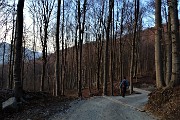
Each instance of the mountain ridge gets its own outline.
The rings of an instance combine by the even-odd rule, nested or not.
[[[11,48],[11,44],[10,44],[6,42],[1,42],[0,45],[0,64],[3,64],[3,54],[4,56],[4,62],[6,65],[9,61],[10,54]],[[34,52],[31,50],[27,48],[25,48],[25,59],[23,59],[28,61],[29,60],[33,60],[34,58]],[[35,58],[37,59],[41,57],[42,55],[42,53],[40,52],[35,52]],[[5,50],[5,55],[4,53]]]

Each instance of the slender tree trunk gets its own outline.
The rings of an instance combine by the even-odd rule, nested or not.
[[[22,63],[21,76],[22,82],[21,80],[22,88],[23,90],[24,81],[25,75],[24,77],[25,71],[24,70],[25,62],[24,64],[25,56],[25,42],[23,37],[23,42],[22,47],[23,45],[22,52]]]
[[[100,88],[100,74],[101,64],[102,54],[102,50],[103,44],[102,46],[102,42],[101,38],[102,40],[102,35],[99,35],[98,39],[97,37],[98,41],[98,66],[97,79],[97,88],[99,92]]]
[[[4,84],[3,86],[4,82],[4,69],[5,59],[6,47],[5,42],[6,44],[7,32],[8,32],[7,29],[7,14],[6,17],[6,21],[5,26],[6,24],[5,38],[4,36],[5,41],[3,45],[2,43],[3,47],[3,60],[2,71],[2,75],[1,88],[3,88]]]
[[[101,74],[100,76],[101,72],[101,67],[102,53],[103,44],[102,39],[103,30],[101,30],[102,28],[102,24],[104,12],[104,0],[102,4],[102,9],[100,18],[98,19],[100,19],[99,26],[99,30],[101,33],[97,35],[98,50],[98,59],[97,64],[98,68],[97,77],[97,87],[99,93],[100,87],[100,78]]]
[[[13,68],[12,70],[14,61],[12,61],[13,57],[14,53],[13,55],[14,43],[14,36],[15,22],[15,14],[13,13],[13,21],[12,32],[11,45],[10,52],[9,67],[9,77],[8,75],[9,79],[7,88],[12,89],[12,85],[13,83],[12,84],[13,80]],[[14,1],[13,8],[13,12],[16,12],[15,11],[15,0]]]
[[[64,69],[65,64],[64,59],[64,0],[63,1],[63,15],[62,28],[62,32],[61,30],[62,34],[62,57],[61,70],[61,85],[62,83],[61,88],[61,94],[64,95],[64,76],[65,78],[64,73],[65,72]]]
[[[2,75],[1,88],[3,88],[4,80],[4,66],[5,62],[4,64],[5,60],[5,51],[6,53],[5,49],[6,49],[5,43],[4,41],[3,48],[3,60],[2,71]],[[6,32],[5,34],[5,42],[6,40]],[[7,25],[7,24],[6,23],[6,25]],[[6,28],[6,30],[7,30],[7,29]]]
[[[56,34],[56,60],[55,75],[56,80],[55,85],[55,96],[61,95],[60,94],[60,74],[59,76],[60,73],[59,68],[60,70],[59,59],[59,32],[60,18],[60,12],[61,0],[58,0],[58,4],[57,15],[57,19]]]
[[[35,33],[36,35],[35,31],[35,27],[36,21],[35,20],[35,16],[33,13],[33,89],[35,92],[36,88],[36,36]],[[33,9],[35,9],[34,7]]]
[[[136,34],[138,21],[139,9],[139,0],[135,0],[135,17],[134,30],[132,44],[131,56],[131,60],[130,75],[130,94],[134,93],[133,92],[133,76],[134,72],[135,60],[135,51],[136,43],[135,45],[136,41]]]
[[[168,5],[168,24],[167,28],[168,36],[166,42],[166,75],[165,79],[166,85],[168,85],[171,79],[172,69],[172,52],[171,54],[172,50],[172,43],[171,39],[172,41],[171,34],[171,24],[170,9]]]
[[[112,14],[113,12],[112,18],[113,16],[111,27],[111,32],[112,30],[111,34],[112,38],[111,36],[111,94],[113,97],[114,93],[114,87],[115,73],[115,51],[116,47],[115,40],[114,34],[115,36],[114,31],[114,8],[113,6],[113,10]]]
[[[87,0],[84,0],[83,9],[83,14],[84,12],[83,16],[84,14],[83,18],[82,27],[81,29],[81,20],[80,22],[81,15],[80,4],[80,0],[78,0],[78,17],[79,31],[79,42],[80,46],[79,44],[80,48],[80,67],[79,65],[80,69],[80,73],[79,86],[78,96],[81,97],[82,97],[82,89],[81,91],[82,87],[82,52],[83,38],[84,29],[85,21],[86,10],[86,6]]]
[[[16,38],[15,58],[14,71],[14,75],[15,89],[14,87],[15,97],[18,102],[19,101],[23,94],[23,91],[21,81],[21,71],[22,67],[21,69],[22,64],[21,66],[22,62],[22,45],[23,29],[23,14],[24,0],[20,0],[18,1],[17,12],[17,22],[16,31],[17,35],[16,33],[17,37],[16,36],[17,40]]]
[[[42,51],[43,56],[42,57],[43,61],[42,70],[41,83],[40,91],[44,91],[44,84],[46,71],[46,49],[45,44],[44,42],[43,49],[43,53]]]
[[[162,25],[160,24],[162,24],[161,20],[162,22],[161,17],[161,2],[160,0],[156,0],[155,3],[156,3],[155,6],[156,4],[155,9],[155,29],[156,27],[155,34],[155,58],[156,74],[156,82],[157,88],[163,87],[165,85],[163,77],[163,64],[162,57],[161,48],[162,32]]]
[[[47,0],[43,1],[45,0],[41,1],[42,7],[41,11],[42,17],[40,22],[41,22],[40,32],[42,47],[43,47],[42,54],[42,62],[43,60],[42,71],[41,82],[40,91],[44,91],[44,83],[47,77],[48,77],[47,74],[47,48],[48,32],[48,28],[50,20],[51,15],[54,5],[55,0],[54,0],[49,3],[49,1]],[[42,34],[42,25],[43,27],[43,37]]]
[[[120,66],[119,70],[120,76],[119,75],[120,82],[123,78],[123,58],[122,45],[122,41],[123,27],[124,17],[125,5],[125,3],[126,5],[125,0],[123,0],[123,6],[121,11],[121,15],[120,28],[120,38],[119,43],[120,41],[119,46],[119,58]]]
[[[80,8],[80,0],[78,0],[78,29],[79,29],[79,43],[80,43],[80,45],[81,45],[81,21],[80,21],[80,18],[81,18],[81,8]],[[82,87],[81,75],[78,81],[78,95],[79,97],[82,97],[82,91],[81,91],[81,87]],[[81,65],[81,59],[80,59],[80,65]],[[82,70],[80,69],[80,70]],[[78,73],[79,74],[79,72]],[[80,46],[81,47],[81,46]],[[81,51],[81,50],[80,50]],[[80,53],[81,54],[81,53]],[[78,57],[78,56],[77,57]]]
[[[75,41],[76,55],[76,85],[77,83],[76,87],[77,85],[77,90],[80,90],[78,89],[79,87],[79,74],[78,69],[79,71],[79,57],[78,50],[79,48],[77,36],[78,36],[78,27],[79,29],[78,24],[78,3],[77,3],[76,7],[76,11],[75,14],[76,12],[75,18],[77,22],[76,26],[75,37]]]
[[[77,89],[79,88],[79,71],[78,73],[79,67],[79,62],[78,49],[79,48],[78,43],[77,37],[78,31],[77,33],[78,29],[78,26],[76,26],[76,30],[75,41],[76,55],[76,77]]]

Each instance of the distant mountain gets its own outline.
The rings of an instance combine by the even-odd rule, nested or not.
[[[3,43],[0,43],[0,64],[4,63],[3,62],[3,57],[4,49],[5,47],[4,61],[4,62],[6,65],[9,61],[11,46],[11,44],[5,42],[1,42]],[[25,60],[33,60],[34,59],[34,55],[32,50],[25,48]],[[42,53],[38,52],[35,52],[35,57],[36,59],[42,56]]]

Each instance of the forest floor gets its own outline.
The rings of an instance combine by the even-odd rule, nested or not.
[[[27,101],[28,103],[22,105],[21,109],[17,112],[12,112],[12,113],[4,111],[0,111],[0,119],[5,120],[44,120],[49,119],[49,117],[54,115],[58,112],[59,113],[60,112],[64,113],[64,112],[68,111],[71,102],[75,100],[85,100],[88,99],[93,96],[101,96],[102,94],[102,87],[99,92],[94,88],[91,89],[91,94],[89,94],[89,89],[84,87],[83,92],[83,97],[80,99],[77,96],[77,90],[71,90],[65,91],[65,96],[55,97],[47,93],[35,92],[26,92],[26,95],[30,97]],[[162,102],[160,106],[156,107],[159,101],[157,100],[159,99],[157,89],[155,92],[154,87],[155,81],[151,80],[153,79],[149,77],[142,77],[134,81],[134,87],[135,87],[150,91],[154,91],[150,94],[149,99],[150,99],[146,107],[147,110],[154,113],[158,108],[159,112],[155,115],[160,116],[162,116],[162,118],[167,117],[162,115],[167,112],[168,112],[168,118],[172,118],[172,116],[179,116],[180,111],[174,112],[170,112],[173,111],[175,107],[171,106],[178,104],[176,110],[180,108],[179,100],[180,94],[180,89],[178,88],[173,89],[175,90],[171,90],[168,92],[164,92],[164,94],[167,94],[171,96],[165,98],[161,97],[166,102]],[[0,90],[0,103],[1,103],[6,100],[10,97],[13,96],[12,91],[8,90]],[[120,96],[119,87],[119,82],[114,82],[114,96]],[[110,87],[108,87],[108,96],[112,95],[111,94]],[[179,93],[175,94],[176,92],[177,90]],[[170,105],[168,101],[171,101]],[[169,109],[164,109],[164,108],[168,108]],[[110,86],[110,82],[109,85],[107,86]],[[126,94],[129,95],[129,93]],[[152,97],[155,96],[157,97]],[[152,102],[155,101],[157,102]]]
[[[149,94],[149,98],[148,102],[145,107],[145,109],[149,111],[155,115],[156,116],[161,116],[161,119],[164,120],[179,120],[180,118],[180,86],[177,86],[179,87],[164,89],[159,89],[155,90]]]

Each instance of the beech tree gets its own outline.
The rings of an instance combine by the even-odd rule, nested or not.
[[[177,8],[178,4],[178,0],[169,0],[168,2],[170,11],[171,26],[172,46],[172,73],[170,86],[175,86],[180,85],[180,53],[179,55],[180,47],[179,31],[179,27],[178,10]]]
[[[44,82],[46,77],[47,57],[47,47],[48,33],[48,29],[51,16],[54,6],[55,0],[40,0],[42,1],[37,1],[38,5],[37,7],[39,8],[37,10],[39,13],[40,18],[39,16],[40,33],[40,37],[42,46],[42,58],[43,64],[42,69],[41,84],[40,91],[44,91]]]
[[[78,96],[81,97],[82,97],[82,89],[81,91],[82,87],[82,52],[83,38],[84,30],[85,22],[86,14],[86,10],[87,0],[84,0],[83,7],[83,20],[81,23],[81,13],[80,0],[78,0],[78,23],[79,37],[79,48],[80,46],[79,51],[79,57],[80,61],[79,68],[79,78],[80,76],[78,83],[79,83]]]
[[[10,53],[9,62],[8,77],[8,81],[7,88],[8,88],[12,89],[13,87],[13,72],[14,58],[14,53],[15,39],[15,33],[16,35],[15,30],[15,26],[16,28],[15,23],[16,25],[15,16],[15,10],[16,12],[15,5],[15,0],[14,0],[13,5],[12,20],[12,24],[13,22],[12,27],[11,42]]]
[[[37,36],[35,35],[39,33],[37,32],[36,34],[36,21],[37,23],[36,18],[37,18],[36,15],[37,15],[36,10],[36,6],[37,6],[36,2],[35,2],[32,0],[30,6],[29,5],[29,10],[32,16],[33,22],[33,55],[34,59],[33,60],[33,80],[34,78],[33,83],[33,88],[35,92],[36,88],[36,77],[37,79],[36,74],[37,76],[36,71],[36,53],[35,55],[36,51],[36,46],[37,38],[38,34]]]
[[[58,0],[57,16],[57,20],[56,33],[56,60],[55,75],[56,79],[55,86],[55,94],[56,96],[60,95],[60,74],[59,76],[60,73],[59,68],[60,70],[59,59],[59,32],[60,18],[60,12],[61,0]]]
[[[120,76],[120,80],[124,79],[123,78],[123,58],[122,45],[122,41],[123,27],[124,18],[125,14],[124,16],[125,8],[125,6],[126,2],[127,1],[123,0],[123,6],[121,10],[121,14],[120,27],[120,33],[119,38],[120,36],[119,43],[119,55],[120,59],[119,57],[120,61],[119,59],[120,63],[120,71],[119,69]]]
[[[137,37],[136,39],[137,34],[136,36],[137,30],[138,19],[139,13],[139,0],[135,0],[135,11],[134,15],[135,13],[134,27],[133,37],[132,44],[131,55],[131,59],[130,74],[130,94],[132,94],[133,90],[133,76],[134,72],[135,60],[135,50]]]
[[[23,29],[23,12],[24,4],[24,0],[20,0],[18,1],[17,10],[17,17],[16,22],[17,20],[16,29],[16,36],[15,53],[15,57],[14,70],[13,68],[14,72],[14,85],[15,85],[14,87],[15,97],[17,101],[20,101],[21,96],[22,98],[23,92],[22,85],[21,80],[22,82],[21,76],[22,64],[21,66],[22,62],[22,45]]]
[[[6,25],[5,36],[4,36],[5,42],[3,42],[4,44],[2,44],[3,45],[3,56],[2,57],[3,57],[2,63],[3,62],[2,64],[4,64],[2,65],[2,80],[1,80],[1,86],[0,87],[3,88],[4,85],[4,82],[5,80],[4,80],[4,65],[5,65],[6,41],[7,40],[7,32],[9,31],[7,30],[7,18],[6,19],[5,25]],[[7,16],[6,16],[7,17]]]
[[[109,54],[109,43],[110,39],[109,41],[110,30],[112,19],[112,12],[114,5],[114,0],[109,0],[109,12],[107,20],[106,28],[105,29],[106,33],[106,37],[105,52],[105,61],[104,65],[105,63],[104,74],[104,78],[103,93],[105,95],[107,95],[107,83],[109,79],[109,64],[110,66],[109,61],[109,57],[110,59]]]
[[[166,85],[168,85],[171,79],[172,69],[172,51],[171,53],[172,49],[172,43],[171,38],[172,40],[171,35],[171,23],[170,10],[170,6],[168,6],[168,18],[166,19],[169,19],[165,21],[169,22],[167,24],[167,36],[168,36],[165,42],[166,42],[166,47],[165,45],[166,53],[166,61],[165,68],[166,66],[165,71],[166,69],[165,73],[166,77],[165,75],[165,81]]]
[[[161,87],[165,86],[163,74],[163,66],[162,55],[161,57],[162,53],[161,47],[162,33],[162,25],[161,10],[161,0],[156,0],[155,3],[155,29],[156,27],[155,34],[155,58],[156,74],[156,84],[158,88]]]

